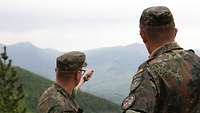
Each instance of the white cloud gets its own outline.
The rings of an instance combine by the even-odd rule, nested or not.
[[[9,44],[23,41],[27,41],[31,42],[36,45],[43,48],[52,48],[64,51],[73,49],[84,50],[93,48],[97,48],[107,46],[126,45],[135,42],[142,42],[138,34],[138,25],[139,19],[143,9],[150,6],[157,5],[165,5],[169,7],[172,11],[179,31],[177,40],[185,47],[190,48],[200,48],[198,42],[199,42],[198,38],[200,35],[198,29],[200,25],[200,18],[199,14],[200,8],[198,5],[200,2],[192,0],[189,1],[169,0],[109,0],[2,0],[0,3],[0,35],[1,43]]]

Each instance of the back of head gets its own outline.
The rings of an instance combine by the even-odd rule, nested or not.
[[[147,33],[150,37],[154,38],[158,38],[162,37],[164,37],[159,35],[164,35],[166,34],[170,35],[171,31],[174,30],[175,26],[174,20],[173,16],[171,12],[168,7],[162,6],[155,6],[151,7],[144,9],[142,14],[140,18],[140,29],[141,29]],[[155,39],[157,40],[159,39]]]

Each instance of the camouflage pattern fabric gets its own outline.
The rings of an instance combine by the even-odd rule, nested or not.
[[[73,51],[65,53],[64,54],[58,57],[57,56],[56,62],[57,68],[58,68],[63,71],[75,71],[79,68],[88,66],[87,65],[87,63],[85,61],[86,57],[84,53],[79,51]]]
[[[154,7],[150,7],[146,9],[144,9],[140,18],[140,26],[142,27],[146,26],[144,27],[153,27],[168,26],[175,26],[174,19],[172,14],[170,10],[168,10],[170,9],[164,6],[152,6]]]
[[[42,95],[39,101],[38,109],[38,113],[80,113],[84,112],[79,108],[79,105],[75,102],[71,96],[67,94],[65,90],[63,88],[56,84],[54,84],[46,90]]]
[[[136,112],[143,113],[200,113],[200,58],[191,50],[183,50],[177,43],[173,42],[174,43],[169,43],[159,48],[151,55],[149,59],[140,66],[137,72],[133,78],[130,90],[129,96],[125,98],[122,104],[122,107],[126,113],[138,113]]]

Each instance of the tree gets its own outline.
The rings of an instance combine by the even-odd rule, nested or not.
[[[21,83],[19,81],[17,76],[16,76],[17,74],[13,67],[12,66],[11,60],[8,60],[7,51],[6,53],[6,48],[4,45],[4,50],[0,55],[0,113],[26,113],[26,108],[24,107],[25,105],[23,88]]]

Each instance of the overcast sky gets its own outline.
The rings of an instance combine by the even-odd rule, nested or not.
[[[177,41],[182,46],[186,48],[200,48],[200,33],[199,29],[200,25],[200,2],[197,0],[149,0],[0,0],[0,43],[7,44],[12,44],[18,42],[30,42],[37,46],[41,48],[51,48],[62,51],[77,50],[85,50],[103,47],[106,47],[122,45],[127,45],[136,42],[142,43],[142,40],[140,39],[138,25],[140,16],[144,8],[151,6],[158,5],[164,5],[170,8],[174,16],[177,29],[178,27]]]

